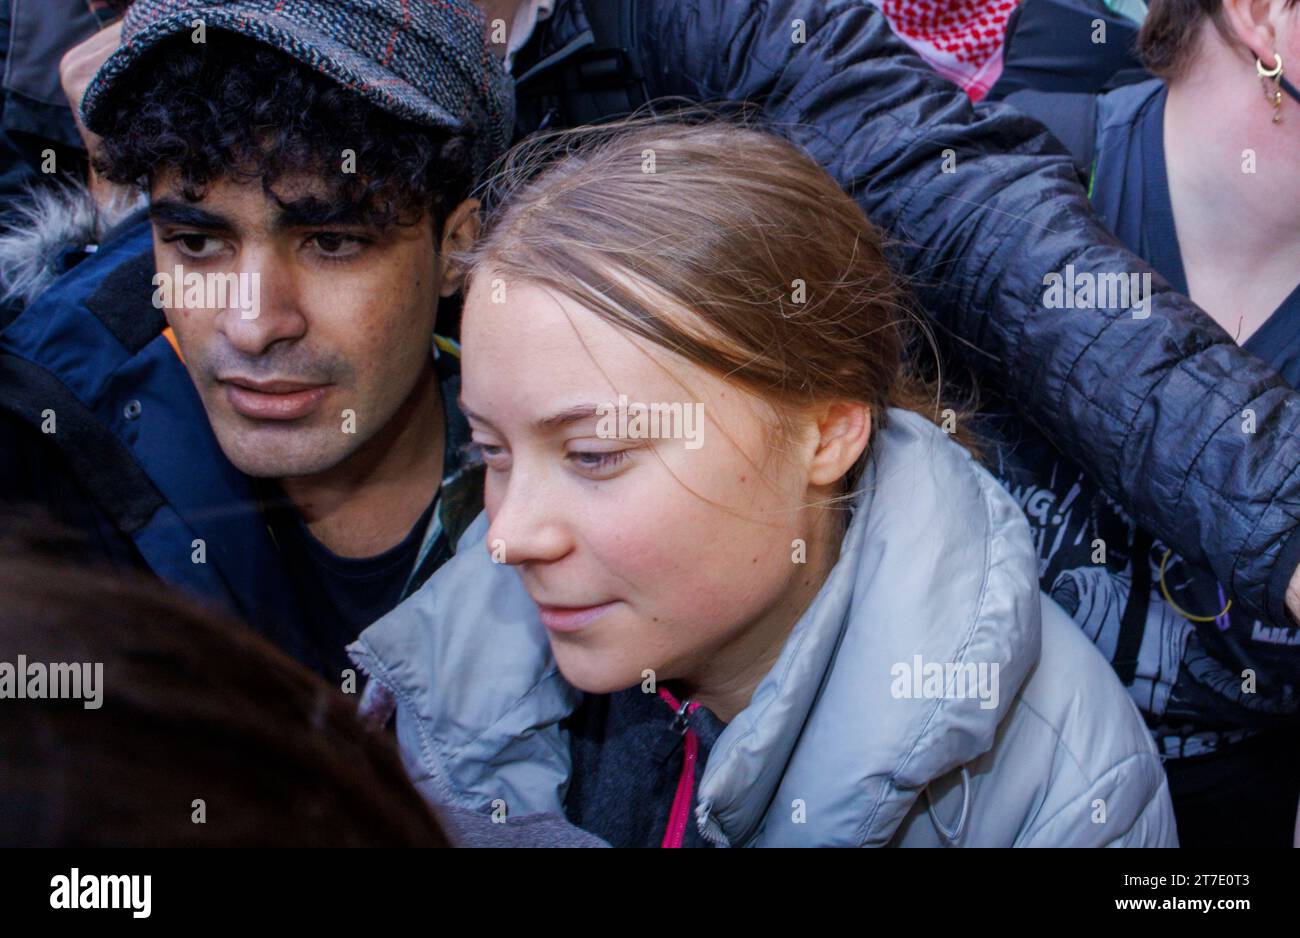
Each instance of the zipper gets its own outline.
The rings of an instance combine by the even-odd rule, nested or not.
[[[700,705],[689,700],[680,702],[668,691],[661,687],[658,691],[659,697],[676,712],[670,728],[685,737],[683,763],[661,848],[681,848],[689,818],[694,791],[695,770],[699,749],[698,735],[689,727],[689,717]]]

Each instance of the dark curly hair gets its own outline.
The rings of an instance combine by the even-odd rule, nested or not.
[[[418,125],[386,113],[355,93],[277,50],[239,35],[213,29],[204,43],[193,43],[185,33],[164,41],[129,75],[110,112],[111,127],[93,164],[108,181],[146,188],[161,170],[177,170],[185,199],[200,201],[207,185],[223,177],[249,181],[260,178],[264,192],[283,206],[273,187],[279,178],[304,172],[330,183],[324,202],[379,228],[414,223],[430,212],[437,232],[449,211],[469,194],[473,181],[470,140],[467,134]],[[355,152],[355,172],[344,172],[344,149]]]

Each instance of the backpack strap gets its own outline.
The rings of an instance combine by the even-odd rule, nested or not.
[[[1041,123],[1063,144],[1070,154],[1077,170],[1086,182],[1091,198],[1095,151],[1097,96],[1089,93],[1044,92],[1032,89],[1023,89],[1009,95],[1004,101]]]
[[[35,438],[60,450],[80,485],[117,530],[130,537],[143,527],[166,502],[129,448],[91,408],[53,374],[20,355],[0,353],[0,413],[7,413],[36,433],[47,409],[57,414],[57,432]],[[156,337],[167,323],[161,312],[141,298],[150,296],[154,264],[151,251],[143,251],[108,272],[84,301],[85,307],[128,353],[135,355]]]
[[[1125,687],[1131,686],[1136,678],[1136,673],[1143,638],[1146,628],[1152,588],[1150,553],[1154,544],[1154,537],[1144,529],[1137,529],[1132,544],[1132,572],[1129,594],[1123,611],[1112,664]]]
[[[649,99],[641,62],[636,26],[638,0],[596,0],[583,6],[590,28],[592,42],[553,65],[521,77],[517,89],[520,134],[526,134],[557,123],[562,126],[578,126],[616,119],[634,111]]]
[[[60,450],[76,480],[114,527],[128,537],[140,530],[165,503],[163,496],[135,459],[129,448],[84,404],[52,374],[20,357],[6,353],[0,355],[0,414],[9,414],[20,424],[31,428],[34,438]],[[38,433],[47,410],[57,415],[57,431],[44,435]]]

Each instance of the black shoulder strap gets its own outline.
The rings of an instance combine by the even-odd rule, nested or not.
[[[1152,587],[1150,553],[1154,543],[1153,535],[1142,529],[1137,529],[1132,546],[1132,574],[1129,595],[1124,607],[1112,663],[1122,683],[1127,687],[1132,685],[1135,680],[1142,642],[1146,627]]]
[[[1097,96],[1091,93],[1045,92],[1032,89],[1024,89],[1010,94],[1005,101],[1044,125],[1068,150],[1079,172],[1086,181],[1091,179],[1095,149],[1096,117]]]
[[[135,459],[128,447],[54,376],[26,360],[10,354],[0,354],[0,412],[9,414],[37,434],[48,410],[55,417],[54,432],[36,437],[61,450],[78,482],[119,531],[129,536],[144,526],[164,503],[163,496]]]
[[[529,132],[555,124],[562,126],[578,126],[613,120],[631,113],[647,101],[648,96],[637,35],[637,0],[593,0],[583,5],[593,42],[519,84],[518,92],[522,131]]]
[[[0,356],[0,410],[32,429],[36,442],[60,449],[81,486],[120,532],[130,536],[148,522],[165,500],[128,448],[97,415],[52,373],[19,356],[2,352]],[[129,258],[108,272],[85,300],[86,307],[128,352],[134,354],[158,336],[166,324],[163,314],[148,301],[152,291],[153,253],[146,250]],[[40,433],[46,410],[53,411],[56,431],[47,435]],[[111,249],[111,239],[106,238],[100,250]]]

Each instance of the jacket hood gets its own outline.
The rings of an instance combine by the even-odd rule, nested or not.
[[[98,207],[86,186],[74,180],[35,187],[6,209],[12,213],[0,238],[0,302],[17,304],[24,309],[63,272],[62,255],[66,251],[97,243],[111,229],[148,202],[144,197],[122,195],[106,206]]]
[[[1014,502],[973,459],[930,422],[910,412],[892,409],[875,442],[838,562],[787,640],[777,662],[715,744],[698,789],[697,821],[708,840],[730,844],[887,844],[926,785],[986,752],[1039,654],[1041,607],[1029,527]],[[558,672],[534,607],[514,572],[492,562],[485,546],[465,548],[404,604],[366,630],[348,651],[373,679],[362,708],[371,715],[396,706],[399,738],[411,776],[432,801],[484,808],[500,798],[513,814],[561,810],[569,769],[567,736],[558,726],[582,696]],[[982,666],[997,693],[981,695],[961,681]],[[486,538],[486,520],[482,515],[464,536],[466,545]]]

